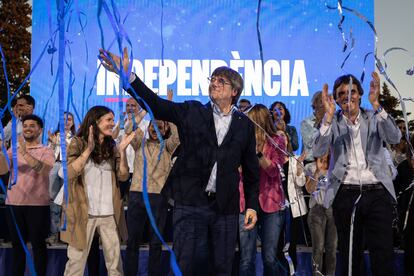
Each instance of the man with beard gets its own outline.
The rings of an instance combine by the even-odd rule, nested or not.
[[[18,173],[17,178],[17,182],[12,185],[10,190],[8,190],[6,204],[9,206],[7,220],[13,247],[12,252],[12,275],[24,275],[26,255],[19,238],[15,223],[16,222],[24,242],[31,241],[34,258],[34,264],[37,275],[46,275],[47,259],[47,250],[45,240],[48,234],[50,221],[49,216],[49,174],[54,162],[54,154],[53,150],[46,146],[40,144],[39,139],[43,129],[43,122],[37,115],[27,115],[22,118],[22,135],[18,138],[17,164],[11,164],[9,169],[4,153],[0,153],[0,175],[10,171],[11,174],[10,181],[14,180],[14,174],[13,166],[17,166]],[[8,155],[9,159],[12,163],[12,152],[9,148]]]
[[[382,149],[383,143],[395,144],[400,141],[401,134],[392,117],[381,107],[379,102],[380,86],[378,73],[373,72],[368,99],[374,110],[366,110],[360,107],[363,90],[359,81],[352,75],[345,75],[340,77],[334,82],[333,95],[328,96],[328,85],[324,85],[321,98],[325,108],[325,114],[313,147],[314,157],[322,157],[329,149],[332,155],[329,171],[324,205],[326,209],[332,204],[335,221],[338,233],[338,245],[342,263],[343,275],[365,275],[363,268],[363,261],[364,237],[370,254],[371,266],[373,275],[393,275],[393,210],[396,198],[391,176],[387,169],[387,163]],[[339,112],[335,112],[335,102],[340,108]]]

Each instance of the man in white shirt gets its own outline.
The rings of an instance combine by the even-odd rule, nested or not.
[[[319,157],[325,154],[330,147],[332,156],[329,171],[329,180],[325,196],[325,207],[332,205],[338,233],[338,245],[342,261],[343,275],[364,275],[363,262],[364,237],[370,253],[371,266],[373,275],[393,275],[393,210],[396,198],[391,176],[389,172],[382,148],[383,142],[394,144],[400,142],[401,134],[392,117],[383,110],[379,103],[380,86],[378,73],[372,73],[373,79],[370,84],[369,100],[374,110],[365,110],[360,107],[363,90],[359,81],[352,75],[345,75],[338,78],[334,83],[333,94],[328,96],[328,85],[324,85],[322,93],[322,99],[325,109],[325,114],[313,147],[314,156]],[[350,220],[354,211],[355,215],[352,225]],[[336,104],[340,107],[340,111],[335,112]]]
[[[149,124],[149,121],[145,119],[146,111],[141,108],[135,99],[129,97],[126,102],[126,109],[125,111],[126,115],[124,123],[124,126],[121,130],[120,122],[115,126],[113,138],[119,143],[122,139],[125,133],[129,133],[137,128],[140,128],[144,134],[145,134]],[[132,177],[134,166],[135,151],[131,145],[128,145],[126,152],[127,161],[129,169],[130,174],[130,178],[125,182],[120,183],[120,187],[122,199],[128,193],[130,186],[130,182]]]

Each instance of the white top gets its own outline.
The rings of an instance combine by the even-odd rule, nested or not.
[[[89,207],[88,214],[95,216],[106,216],[115,214],[114,213],[112,191],[112,169],[110,164],[106,161],[104,161],[100,164],[96,164],[90,158],[86,164],[84,170],[84,177],[87,190],[87,194],[89,203]]]
[[[220,146],[224,139],[230,127],[233,112],[236,110],[234,104],[231,108],[231,111],[227,114],[222,113],[217,105],[213,103],[212,103],[214,121],[215,129],[218,145]],[[217,160],[213,166],[207,186],[205,192],[216,192],[217,170]]]
[[[289,157],[289,161],[288,178],[287,192],[289,197],[290,205],[292,216],[294,218],[299,217],[305,215],[308,211],[304,197],[303,193],[302,188],[305,184],[306,180],[304,170],[298,177],[297,172],[300,165],[298,164],[296,159],[292,157]],[[299,158],[299,155],[294,157]]]
[[[350,145],[347,145],[348,147],[347,153],[348,157],[348,164],[346,170],[347,173],[344,175],[343,184],[370,184],[375,183],[379,181],[374,175],[368,166],[362,146],[362,143],[360,131],[360,112],[353,124],[346,116],[342,115],[346,123],[348,128],[351,141]],[[325,121],[325,117],[324,117],[320,130],[321,135],[325,136],[329,134],[331,130],[331,125],[326,126]],[[388,114],[383,109],[379,114],[379,120],[383,120],[387,119]]]
[[[3,130],[4,134],[4,141],[8,141],[11,140],[12,134],[12,121],[11,119]],[[16,118],[16,133],[18,137],[22,132],[22,123],[20,119]],[[0,138],[1,140],[1,136]]]

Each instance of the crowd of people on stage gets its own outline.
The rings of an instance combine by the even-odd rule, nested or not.
[[[286,275],[298,269],[296,252],[298,243],[313,247],[311,260],[313,275],[333,275],[340,270],[343,274],[364,275],[363,251],[369,249],[372,275],[394,275],[394,247],[405,249],[405,275],[414,275],[414,208],[413,197],[414,161],[407,133],[404,120],[394,120],[379,104],[380,84],[378,74],[373,73],[369,91],[365,94],[358,79],[351,75],[338,76],[329,95],[327,84],[313,95],[311,102],[313,113],[303,119],[298,130],[291,123],[291,115],[284,102],[276,101],[268,107],[239,98],[243,89],[243,80],[239,73],[227,67],[218,67],[209,78],[209,102],[205,104],[195,101],[173,102],[173,91],[169,89],[167,99],[163,99],[153,92],[132,72],[123,87],[132,96],[126,100],[125,121],[116,123],[114,111],[104,106],[91,107],[78,127],[71,112],[64,112],[64,134],[58,130],[47,133],[47,145],[42,144],[43,120],[35,114],[35,99],[28,95],[21,95],[13,101],[12,108],[16,121],[17,164],[13,163],[11,121],[4,128],[3,143],[8,146],[7,157],[0,152],[0,175],[9,175],[7,222],[12,244],[12,275],[24,275],[26,254],[21,243],[31,242],[36,275],[47,275],[47,243],[67,243],[67,260],[64,275],[83,275],[87,266],[90,275],[99,275],[99,249],[101,245],[108,275],[137,275],[139,264],[139,249],[147,234],[149,242],[148,275],[163,275],[161,241],[150,225],[155,224],[162,234],[167,223],[168,209],[172,208],[173,246],[179,268],[184,275],[255,275],[257,246],[260,241],[264,275]],[[126,51],[122,58],[100,49],[101,64],[108,70],[120,74],[115,68],[122,68],[128,73],[128,59]],[[149,220],[143,195],[144,185],[155,220]],[[61,135],[66,146],[67,167],[62,167]],[[360,108],[361,98],[367,96],[372,109]],[[143,100],[151,109],[156,119],[149,121]],[[121,259],[121,244],[126,244],[126,255]],[[67,175],[67,192],[62,183]],[[303,149],[299,149],[299,130]]]

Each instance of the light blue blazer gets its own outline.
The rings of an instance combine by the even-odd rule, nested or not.
[[[365,110],[361,108],[360,124],[360,128],[363,151],[368,164],[368,168],[383,185],[393,198],[396,199],[395,191],[393,185],[391,176],[389,173],[387,162],[382,149],[384,141],[389,144],[396,144],[400,142],[401,137],[401,133],[395,123],[394,119],[388,114],[387,119],[383,119],[380,114],[376,114],[371,110]],[[347,125],[341,111],[337,111],[332,121],[331,130],[329,135],[323,136],[318,132],[313,145],[313,153],[316,158],[324,155],[330,147],[331,153],[331,159],[328,176],[328,184],[323,205],[327,208],[331,205],[346,173],[346,169],[348,161],[348,152],[351,139]]]

